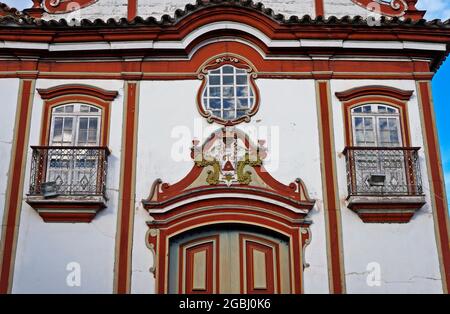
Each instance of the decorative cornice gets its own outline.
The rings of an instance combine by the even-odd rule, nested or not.
[[[186,17],[204,9],[218,7],[239,8],[260,13],[274,21],[280,24],[293,25],[351,25],[368,25],[367,20],[360,16],[346,16],[339,18],[332,16],[325,18],[319,15],[314,19],[307,15],[302,17],[294,16],[286,17],[282,14],[275,14],[274,10],[267,8],[260,2],[256,3],[250,0],[197,0],[195,4],[187,4],[183,10],[180,9],[176,10],[173,16],[168,15],[164,15],[158,20],[153,17],[143,18],[138,16],[130,21],[125,17],[117,20],[112,18],[106,20],[98,19],[93,20],[83,19],[78,23],[71,23],[65,19],[55,20],[36,20],[22,21],[16,24],[23,26],[54,28],[105,27],[134,27],[154,25],[157,26],[169,26],[174,25]],[[414,19],[404,16],[405,18],[382,16],[379,21],[381,26],[423,26],[445,28],[450,28],[450,20],[443,22],[440,20],[426,21],[422,19]],[[0,25],[6,26],[12,23],[9,19],[0,19]]]
[[[414,91],[408,90],[403,90],[392,87],[373,85],[375,86],[365,86],[354,88],[341,92],[336,92],[335,94],[338,99],[342,101],[347,101],[355,98],[367,96],[374,96],[372,95],[380,96],[384,96],[394,98],[399,100],[408,101],[411,97]]]
[[[47,89],[37,89],[42,98],[46,100],[51,99],[62,96],[71,95],[85,95],[90,96],[101,99],[105,101],[112,101],[117,97],[118,93],[117,91],[112,91],[106,90],[96,87],[86,85],[78,84],[70,84],[66,85],[61,85],[57,86]]]

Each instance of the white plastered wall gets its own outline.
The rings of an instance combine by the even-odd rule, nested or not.
[[[41,79],[36,81],[36,88],[47,88],[60,85],[78,83],[87,84],[105,89],[118,91],[119,95],[111,104],[111,114],[109,141],[108,147],[112,150],[109,159],[107,182],[108,207],[99,212],[91,223],[45,223],[33,208],[23,201],[21,214],[12,293],[112,293],[113,287],[115,244],[121,149],[123,101],[123,81],[101,81],[47,80]],[[24,198],[28,190],[32,152],[29,145],[39,145],[43,107],[43,101],[36,91],[34,99],[31,121],[30,136],[24,182]],[[66,269],[67,265],[74,262],[80,265],[81,286],[69,286],[66,281],[72,271]]]
[[[73,18],[80,19],[88,19],[93,20],[97,18],[105,20],[109,18],[119,19],[123,17],[127,17],[127,10],[128,0],[101,0],[89,6],[73,12],[69,14],[44,14],[43,18],[47,20],[53,19],[58,20],[63,18],[69,20]],[[146,18],[151,16],[160,19],[162,15],[167,14],[174,17],[174,12],[178,9],[184,10],[187,4],[195,4],[196,0],[137,0],[137,15]],[[293,15],[301,17],[305,15],[309,15],[315,17],[316,13],[314,0],[266,0],[258,1],[254,0],[255,3],[262,2],[266,8],[272,8],[275,14],[283,14],[287,18]],[[369,11],[357,5],[350,0],[324,0],[324,8],[326,16],[334,16],[341,17],[347,15],[353,16],[358,15],[365,17],[368,15]]]
[[[348,293],[442,293],[442,287],[436,243],[426,163],[424,153],[424,147],[415,81],[401,81],[385,80],[381,82],[373,80],[331,80],[331,87],[338,181],[342,216],[343,243],[346,286]],[[345,200],[347,196],[347,186],[345,157],[341,153],[345,148],[342,105],[334,93],[344,91],[355,87],[379,84],[406,90],[413,90],[414,94],[408,104],[409,123],[411,136],[411,145],[421,147],[419,154],[423,185],[426,196],[426,205],[406,224],[366,224],[353,212],[346,207]],[[381,268],[380,286],[367,284],[367,280],[372,282],[371,264],[367,270],[368,263],[378,263]]]
[[[142,207],[140,200],[147,197],[152,183],[158,178],[171,184],[180,181],[194,165],[189,156],[193,137],[199,138],[202,130],[205,137],[220,126],[216,124],[210,125],[198,113],[195,101],[200,81],[146,81],[141,83],[138,142],[136,202],[136,210],[134,228],[132,272],[132,293],[154,293],[154,279],[149,269],[153,264],[153,256],[145,244],[145,236],[148,229],[146,222],[151,218]],[[267,139],[267,146],[274,162],[266,163],[271,174],[278,180],[285,184],[292,182],[298,177],[303,179],[312,198],[317,199],[317,204],[308,217],[313,221],[311,228],[313,240],[306,250],[306,261],[312,266],[304,270],[304,284],[306,293],[328,293],[328,282],[324,217],[322,207],[322,187],[321,180],[319,143],[314,81],[310,80],[286,80],[258,79],[256,82],[261,92],[261,105],[259,111],[252,119],[252,123],[239,125],[239,128],[256,127],[258,139]],[[171,151],[181,143],[185,146],[184,153],[176,156],[184,157],[184,161],[176,161]],[[279,163],[274,161],[279,158]]]

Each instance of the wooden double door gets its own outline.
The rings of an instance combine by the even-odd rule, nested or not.
[[[292,276],[289,240],[278,235],[253,229],[231,225],[224,227],[212,226],[209,231],[204,229],[185,233],[170,240],[169,257],[169,293],[209,294],[218,293],[268,294],[281,293],[291,293],[291,286]]]

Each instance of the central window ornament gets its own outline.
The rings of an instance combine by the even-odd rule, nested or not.
[[[243,122],[250,122],[251,117],[257,112],[259,105],[259,95],[257,87],[254,80],[257,76],[253,68],[244,61],[237,57],[231,56],[225,56],[216,58],[203,67],[198,77],[203,80],[197,99],[198,107],[200,114],[207,119],[209,123],[215,122],[225,125],[234,125]]]

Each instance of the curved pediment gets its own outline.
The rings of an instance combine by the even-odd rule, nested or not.
[[[233,127],[224,127],[211,135],[203,145],[199,145],[198,141],[194,141],[191,155],[194,165],[190,172],[180,181],[173,184],[163,183],[161,179],[156,180],[151,189],[149,197],[143,201],[144,207],[152,212],[165,212],[186,204],[200,200],[221,198],[232,199],[250,200],[267,203],[286,208],[293,212],[305,214],[313,207],[315,202],[310,199],[305,185],[302,180],[298,178],[288,185],[282,183],[273,178],[263,165],[267,153],[263,140],[254,145],[247,134]]]

